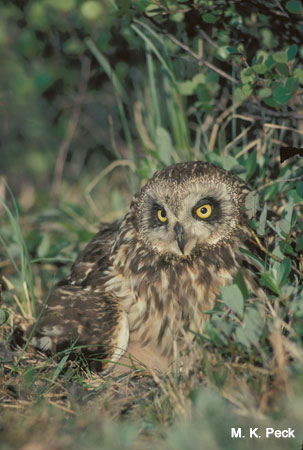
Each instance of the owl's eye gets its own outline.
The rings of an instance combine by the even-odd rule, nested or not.
[[[212,213],[212,206],[209,204],[205,204],[201,206],[199,206],[195,211],[196,216],[201,219],[205,219],[209,218]]]
[[[157,209],[157,219],[162,223],[163,223],[167,222],[168,218],[167,217],[166,210],[165,212],[164,208],[160,208],[162,209]]]

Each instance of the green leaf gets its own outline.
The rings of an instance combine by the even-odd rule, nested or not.
[[[286,3],[286,7],[289,12],[293,14],[300,14],[303,12],[302,7],[302,5],[300,1],[298,0],[291,0]]]
[[[261,214],[260,217],[258,225],[257,230],[258,235],[263,236],[265,233],[265,228],[267,217],[267,203],[265,203]]]
[[[215,23],[218,19],[219,18],[214,15],[210,13],[206,13],[202,15],[203,20],[207,23],[211,23],[211,24]]]
[[[239,288],[240,289],[244,300],[247,300],[249,297],[250,296],[249,291],[242,273],[240,269],[234,279],[234,284],[236,284]]]
[[[82,3],[82,4],[80,8],[81,13],[85,19],[90,20],[98,20],[101,16],[103,12],[103,9],[102,4],[97,1],[93,0],[89,0]],[[66,1],[62,2],[64,4],[65,2]]]
[[[255,216],[258,209],[259,203],[259,194],[255,191],[250,191],[246,197],[245,204],[246,212],[248,216],[250,219]]]
[[[273,96],[274,100],[279,104],[287,104],[290,99],[292,94],[289,91],[286,87],[282,86],[279,86],[274,89]]]
[[[274,61],[276,61],[278,63],[286,63],[288,61],[287,52],[285,51],[279,51],[275,53],[274,52],[273,57]]]
[[[289,201],[285,206],[283,212],[283,218],[286,220],[290,227],[292,226],[292,218],[294,210],[294,206],[292,201]]]
[[[287,193],[288,198],[292,198],[295,205],[296,204],[302,202],[302,198],[297,194],[296,190],[293,189],[291,190]]]
[[[276,64],[276,63],[273,58],[273,56],[274,55],[270,54],[265,63],[265,65],[266,65],[268,69],[272,69]]]
[[[264,64],[256,64],[252,66],[252,69],[258,74],[264,74],[268,69],[266,65]]]
[[[240,75],[243,82],[243,83],[247,83],[253,81],[255,79],[255,75],[253,70],[250,66],[249,68],[246,68],[241,71]]]
[[[299,82],[297,78],[293,77],[289,77],[286,82],[285,86],[286,90],[287,88],[292,95],[296,90],[297,90],[299,86]]]
[[[283,254],[288,254],[293,256],[297,256],[292,247],[287,241],[283,240],[284,241],[280,241],[279,244],[280,249]]]
[[[246,176],[246,181],[247,181],[252,177],[255,172],[257,168],[257,153],[256,151],[252,151],[249,155],[246,162],[246,167],[247,171]]]
[[[277,107],[278,105],[276,101],[271,97],[267,98],[264,99],[265,104],[266,104],[271,107]]]
[[[267,87],[263,88],[262,88],[258,90],[258,95],[263,98],[270,97],[272,94],[272,89]]]
[[[167,130],[161,127],[157,127],[156,132],[156,144],[158,151],[160,160],[165,164],[167,165],[171,164],[171,156],[174,150],[171,139],[170,135]]]
[[[253,253],[246,249],[240,247],[240,249],[239,249],[241,253],[246,255],[250,257],[251,260],[255,262],[255,264],[259,266],[261,270],[263,270],[265,269],[265,265],[264,261],[263,261],[254,255]]]
[[[0,325],[2,325],[8,320],[9,316],[8,310],[7,312],[6,310],[1,308],[0,311]]]
[[[249,345],[256,345],[261,337],[264,327],[264,322],[259,310],[254,307],[250,307],[246,313],[244,319],[243,327],[236,330],[236,336],[241,338],[244,344],[245,341],[249,343]],[[242,329],[243,333],[238,331]]]
[[[299,252],[303,250],[303,234],[301,234],[301,235],[297,241],[296,244],[296,251]]]
[[[303,182],[301,181],[297,183],[296,188],[296,192],[303,201]]]
[[[276,280],[279,286],[283,285],[287,279],[291,270],[291,262],[290,258],[286,257],[281,263],[278,269],[276,277]]]
[[[279,190],[279,184],[277,183],[275,183],[273,184],[267,188],[266,189],[264,193],[264,201],[267,201],[275,196]]]
[[[244,331],[243,327],[237,327],[235,331],[235,336],[236,334],[237,341],[245,347],[250,348],[251,346],[251,344],[249,340],[246,335],[245,330]]]
[[[226,50],[231,54],[243,54],[241,53],[240,53],[238,49],[235,47],[227,47]]]
[[[250,95],[251,95],[252,91],[252,88],[250,84],[244,84],[242,88],[242,91],[245,96],[246,97]]]
[[[261,280],[262,284],[268,288],[273,292],[278,295],[280,295],[280,290],[279,286],[274,278],[272,274],[268,273],[263,273],[261,276]]]
[[[151,4],[145,8],[145,12],[146,16],[151,17],[155,16],[162,13],[160,12],[162,11],[157,5]]]
[[[186,96],[192,95],[196,86],[195,85],[192,80],[186,80],[188,81],[180,82],[178,83],[180,94]]]
[[[294,71],[294,77],[296,77],[298,79],[300,83],[303,83],[303,68],[296,68]]]
[[[298,48],[297,44],[292,44],[289,48],[287,52],[288,59],[289,61],[295,58],[296,54],[297,54]]]
[[[204,102],[209,102],[211,99],[211,95],[209,91],[205,85],[201,84],[199,84],[195,89],[195,93],[197,94],[199,101]]]
[[[277,63],[277,65],[276,66],[278,71],[283,75],[288,77],[289,75],[289,70],[287,64],[283,63]]]
[[[227,307],[228,307],[233,311],[241,316],[243,316],[244,308],[244,301],[242,293],[240,289],[236,284],[231,284],[233,285],[221,287],[221,293],[222,299]]]

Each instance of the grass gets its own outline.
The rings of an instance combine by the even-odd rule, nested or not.
[[[85,192],[83,197],[71,204],[69,192],[61,186],[61,199],[57,208],[23,213],[22,206],[9,194],[6,202],[1,201],[1,263],[3,291],[0,311],[4,311],[1,325],[0,450],[25,449],[134,449],[151,448],[184,450],[209,449],[301,449],[302,443],[303,391],[302,387],[303,365],[302,337],[303,333],[303,300],[302,277],[303,223],[302,219],[303,199],[302,160],[279,166],[277,144],[282,146],[288,124],[259,123],[248,114],[238,113],[238,103],[227,109],[223,103],[207,122],[197,105],[187,110],[169,58],[161,39],[152,35],[152,30],[138,22],[132,28],[146,44],[147,84],[135,87],[137,98],[135,104],[127,97],[113,69],[90,40],[86,43],[112,82],[128,151],[128,159],[122,159],[100,173],[87,175],[87,190],[78,180],[77,193]],[[71,262],[96,229],[99,211],[106,211],[102,219],[114,220],[124,215],[133,191],[158,168],[175,161],[191,159],[194,153],[196,158],[213,162],[228,170],[232,169],[250,185],[254,194],[247,203],[251,227],[260,242],[260,283],[268,294],[265,302],[252,301],[239,273],[230,290],[222,290],[220,301],[212,312],[205,333],[198,336],[190,354],[169,375],[135,372],[115,378],[108,374],[95,374],[78,361],[68,361],[68,353],[62,353],[55,358],[35,352],[30,346],[26,331],[34,322],[38,303],[42,304],[54,283],[67,274]],[[291,428],[295,429],[295,439],[265,438],[266,426],[278,429]],[[133,129],[140,139],[141,160],[134,155]],[[231,428],[241,428],[247,438],[231,438]],[[249,428],[258,428],[263,438],[249,438]],[[160,87],[154,82],[160,71],[162,75]],[[190,142],[195,142],[195,150],[191,148]],[[117,147],[113,136],[113,149]],[[213,108],[217,101],[214,95]]]

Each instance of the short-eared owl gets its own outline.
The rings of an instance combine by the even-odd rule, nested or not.
[[[178,163],[158,171],[134,197],[125,218],[120,223],[102,224],[99,231],[74,262],[69,276],[57,284],[50,296],[47,306],[36,329],[32,344],[41,349],[56,352],[68,347],[81,348],[84,354],[116,362],[120,359],[125,364],[138,361],[146,365],[165,370],[179,351],[193,339],[194,334],[185,330],[202,332],[208,316],[206,312],[214,307],[222,286],[230,284],[240,267],[250,289],[257,289],[249,262],[239,248],[245,248],[249,235],[245,222],[243,208],[248,189],[238,177],[209,163],[197,162]]]

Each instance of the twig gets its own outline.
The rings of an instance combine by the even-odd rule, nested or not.
[[[285,126],[276,124],[266,123],[265,122],[264,127],[278,129],[289,131],[291,131],[299,134],[303,136],[303,132],[295,128]]]
[[[64,168],[66,157],[73,138],[78,125],[81,112],[82,105],[85,98],[87,87],[87,83],[89,78],[90,72],[90,66],[91,60],[87,56],[83,56],[82,60],[82,64],[80,80],[79,85],[79,92],[76,98],[75,103],[69,123],[66,134],[61,144],[59,149],[54,172],[53,180],[51,188],[50,197],[50,202],[53,207],[55,205]]]
[[[90,194],[91,192],[99,182],[115,168],[117,167],[124,166],[128,166],[131,170],[135,171],[135,167],[134,163],[130,160],[118,160],[113,162],[98,174],[89,184],[86,188],[85,191],[85,195],[92,209],[98,218],[100,213],[100,212],[98,208],[96,207],[94,202]]]
[[[261,250],[266,254],[276,261],[280,263],[282,263],[283,260],[280,258],[274,255],[270,252],[264,247],[256,233],[255,234],[254,230],[249,227],[248,228],[251,234],[255,240]],[[298,270],[295,266],[291,265],[291,269],[295,272],[302,278],[303,278],[303,273]]]
[[[223,77],[236,84],[239,84],[239,81],[233,77],[222,70],[218,68],[209,62],[202,58],[196,53],[192,50],[186,45],[181,42],[172,35],[170,34],[165,35],[173,42],[178,46],[184,50],[189,54],[202,65],[204,65],[210,69],[217,73]]]
[[[28,318],[18,298],[15,294],[12,294],[13,298],[18,306],[23,317],[26,319]],[[10,291],[14,290],[14,287],[10,281],[3,275],[2,274],[2,278],[6,285],[8,290]]]
[[[48,402],[50,404],[58,408],[67,413],[75,415],[76,413],[76,412],[65,407],[64,406],[57,403],[49,399]]]
[[[209,142],[209,149],[213,151],[218,132],[220,126],[227,116],[234,111],[240,106],[242,102],[238,102],[234,104],[233,104],[222,113],[217,119],[214,125],[212,130],[211,135]]]
[[[302,181],[303,181],[303,174],[302,176],[294,178],[289,179],[281,178],[276,179],[271,181],[256,189],[257,192],[262,190],[276,183],[285,182]]]

